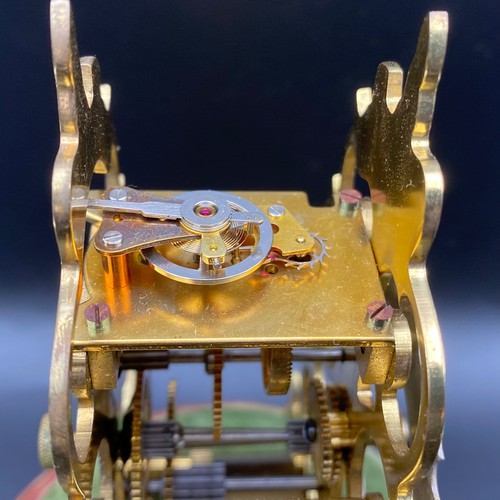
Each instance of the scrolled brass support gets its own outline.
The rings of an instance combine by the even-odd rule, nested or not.
[[[100,86],[99,65],[94,57],[79,57],[70,0],[52,0],[50,10],[52,53],[56,84],[61,140],[55,161],[52,182],[53,220],[62,265],[50,378],[49,417],[53,459],[59,482],[68,494],[84,497],[89,496],[88,471],[92,474],[99,444],[93,436],[86,436],[83,443],[72,425],[70,374],[72,367],[72,342],[77,311],[83,286],[82,265],[85,234],[85,210],[72,210],[72,201],[87,197],[93,172],[106,173],[109,183],[116,182],[118,167],[112,127],[109,115],[110,88]],[[84,404],[79,406],[77,419],[93,412],[92,399],[86,399]],[[86,428],[92,429],[92,422],[87,422]],[[101,98],[101,87],[106,98]]]
[[[449,18],[445,12],[431,12],[425,20],[421,30],[416,53],[404,83],[402,68],[395,62],[382,63],[377,70],[374,89],[360,89],[357,94],[358,118],[353,129],[346,155],[343,178],[347,184],[351,183],[353,167],[369,183],[372,205],[371,243],[380,273],[391,273],[394,279],[400,308],[405,309],[413,331],[412,365],[406,390],[411,390],[416,404],[410,411],[409,420],[414,424],[414,434],[409,446],[401,431],[400,410],[396,395],[406,375],[394,386],[378,392],[377,406],[383,408],[384,425],[374,425],[370,430],[378,444],[385,465],[390,499],[423,499],[438,498],[437,489],[432,479],[442,439],[444,410],[444,357],[440,331],[426,275],[426,259],[439,223],[443,189],[441,169],[429,146],[429,132],[431,127],[436,93],[445,56]]]

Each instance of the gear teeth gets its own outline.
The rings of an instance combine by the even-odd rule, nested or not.
[[[168,385],[168,394],[167,399],[168,397],[167,408],[167,420],[171,421],[176,419],[175,418],[175,407],[176,389],[177,385],[175,380],[171,380]]]
[[[329,257],[330,256],[327,251],[328,248],[326,244],[326,239],[320,237],[316,234],[311,234],[315,240],[320,244],[321,250],[319,254],[316,254],[314,251],[312,254],[312,259],[310,263],[310,268],[314,267],[317,263],[323,264],[323,261],[325,257]]]
[[[328,485],[339,487],[344,461],[343,448],[333,446],[333,437],[346,438],[345,434],[348,427],[346,413],[352,407],[349,393],[346,387],[340,385],[326,386],[320,377],[315,377],[310,384],[310,401],[313,417],[317,419],[318,431],[318,438],[312,449],[315,460],[318,478]]]
[[[287,394],[290,386],[291,380],[293,360],[292,359],[292,348],[262,348],[261,353],[263,371],[264,385],[268,395],[282,395]]]
[[[343,414],[351,408],[351,401],[348,389],[341,385],[328,386],[328,391],[330,410],[335,414]],[[337,481],[340,477],[342,472],[343,454],[342,449],[334,449],[334,459],[332,473],[332,481]],[[333,431],[342,434],[344,431],[343,426],[338,426]]]
[[[213,393],[213,437],[215,441],[220,440],[222,428],[222,379],[223,357],[223,352],[221,348],[213,351],[212,355],[213,357],[213,365],[212,367],[214,380]]]
[[[143,388],[143,370],[137,372],[136,390],[133,397],[132,404],[133,405],[132,414],[131,459],[132,465],[130,475],[130,500],[143,500],[143,482],[144,476],[143,472],[142,451],[142,410]]]
[[[317,406],[319,419],[318,426],[319,434],[316,447],[317,451],[316,456],[317,467],[321,480],[330,484],[333,474],[334,458],[334,453],[332,447],[332,439],[329,414],[328,396],[323,383],[320,379],[315,377],[311,382],[314,393],[313,395]]]
[[[328,387],[329,398],[331,411],[336,412],[344,412],[350,409],[351,405],[350,396],[347,388],[341,385],[333,385]]]
[[[318,255],[316,252],[309,253],[311,260],[307,261],[301,262],[287,258],[281,256],[266,260],[263,264],[266,264],[270,262],[283,262],[286,267],[291,267],[297,270],[310,269],[314,268],[317,263],[323,264],[324,257],[330,257],[327,251],[328,247],[326,245],[326,239],[320,237],[314,233],[310,233],[311,237],[313,237],[320,246],[321,249]]]
[[[165,500],[173,500],[174,493],[173,486],[173,477],[174,473],[173,468],[173,461],[172,457],[167,457],[165,473],[165,485],[164,496]],[[176,391],[177,385],[175,380],[171,380],[168,385],[167,420],[170,421],[175,421],[175,405]]]

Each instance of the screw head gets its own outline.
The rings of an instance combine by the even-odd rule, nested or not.
[[[115,188],[109,192],[109,198],[110,200],[119,201],[126,201],[128,197],[128,194],[126,190],[119,188]]]
[[[301,236],[296,238],[296,242],[300,244],[304,244],[306,242],[306,238],[305,238]]]
[[[339,196],[340,204],[339,208],[340,214],[345,216],[349,216],[354,214],[355,210],[359,208],[362,198],[362,194],[358,190],[352,189],[345,189],[340,192]]]
[[[276,204],[271,206],[267,209],[267,211],[268,215],[275,218],[280,218],[284,216],[286,211],[284,207],[282,205]]]
[[[380,331],[386,326],[393,315],[393,308],[385,302],[381,301],[373,301],[367,306],[367,310],[366,319],[369,326],[375,330]]]
[[[123,241],[123,237],[122,233],[118,231],[113,230],[106,232],[103,236],[103,242],[106,247],[115,248],[119,247],[121,246]]]
[[[277,273],[279,269],[277,265],[272,263],[268,264],[264,267],[264,272],[268,274],[272,275]]]
[[[94,334],[109,329],[111,318],[111,312],[109,306],[105,303],[94,303],[86,307],[84,311],[84,315],[89,333]]]
[[[222,265],[223,263],[221,259],[219,258],[214,258],[212,264],[213,269],[216,271],[222,269]]]

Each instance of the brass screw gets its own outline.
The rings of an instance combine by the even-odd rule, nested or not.
[[[264,272],[268,274],[276,274],[278,271],[278,266],[275,264],[267,264],[264,268]]]

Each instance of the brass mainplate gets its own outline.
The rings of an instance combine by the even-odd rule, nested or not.
[[[85,266],[86,283],[91,299],[79,306],[74,339],[74,348],[86,350],[125,350],[226,347],[367,346],[393,346],[392,328],[378,333],[365,324],[366,308],[371,301],[384,299],[373,254],[359,212],[353,217],[341,216],[334,207],[311,207],[304,192],[240,192],[236,193],[258,206],[280,204],[286,207],[304,227],[326,239],[330,256],[311,270],[302,270],[280,267],[276,274],[269,274],[259,270],[248,276],[232,283],[210,286],[188,285],[163,277],[140,261],[138,253],[129,255],[130,285],[121,289],[105,287],[101,259],[91,243],[86,255]],[[84,307],[93,302],[108,302],[112,313],[111,329],[93,336],[88,332],[83,314]],[[175,196],[175,192],[156,192],[162,196]]]

